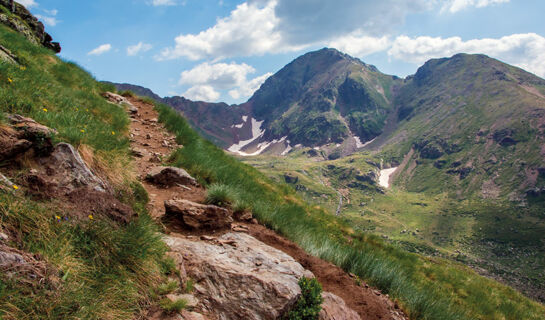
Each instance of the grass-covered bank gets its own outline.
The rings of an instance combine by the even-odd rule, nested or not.
[[[74,222],[63,209],[63,204],[56,200],[38,200],[26,196],[21,187],[16,195],[0,193],[0,230],[10,238],[0,244],[26,254],[34,255],[38,269],[47,271],[41,280],[24,273],[2,272],[0,276],[0,319],[131,319],[157,299],[154,290],[163,280],[168,262],[163,258],[166,248],[157,235],[158,229],[144,209],[148,196],[135,178],[132,168],[127,135],[129,122],[128,116],[122,108],[108,103],[100,95],[103,91],[114,89],[105,87],[75,64],[62,61],[49,50],[32,44],[19,34],[0,24],[0,44],[17,56],[18,65],[0,62],[0,126],[5,126],[5,113],[15,113],[32,118],[40,123],[57,130],[58,134],[53,138],[55,142],[65,141],[74,145],[98,175],[110,182],[119,200],[131,206],[140,215],[127,225],[115,223],[106,218],[90,216],[86,222]],[[22,173],[6,162],[1,162],[0,170],[18,185]]]
[[[198,136],[181,116],[167,106],[157,106],[161,120],[178,138],[178,142],[185,145],[171,156],[172,164],[184,167],[206,184],[223,184],[233,190],[228,193],[238,198],[230,201],[247,204],[257,218],[271,228],[300,244],[307,252],[330,261],[363,278],[398,300],[413,319],[542,319],[545,310],[543,306],[528,299],[512,289],[478,275],[466,267],[443,259],[432,259],[405,252],[386,244],[376,237],[353,231],[348,225],[317,207],[310,207],[296,196],[291,188],[273,183],[257,170],[240,162]]]

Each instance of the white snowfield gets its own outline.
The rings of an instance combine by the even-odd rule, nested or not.
[[[362,143],[360,138],[358,136],[354,136],[354,138],[356,142],[356,148],[362,148],[368,145],[374,141],[375,141],[376,138],[373,139],[364,143]]]
[[[235,153],[239,153],[239,154],[243,155],[241,151],[240,150],[265,134],[265,130],[260,129],[264,121],[257,121],[256,119],[252,118],[251,117],[251,122],[252,138],[245,140],[239,141],[239,143],[238,144],[234,144],[228,148],[228,151]],[[245,120],[245,116],[244,115],[243,120]],[[246,119],[247,121],[247,116]]]
[[[246,116],[242,116],[242,123],[240,124],[230,126],[233,128],[239,128],[239,129],[243,127],[246,122],[248,117]]]
[[[385,169],[380,171],[379,182],[380,186],[381,186],[385,188],[389,188],[390,186],[389,179],[390,181],[390,176],[396,171],[398,167],[394,167],[394,168]]]
[[[277,143],[284,142],[287,138],[287,136],[284,136],[286,137],[282,137],[280,140],[274,139],[273,141],[267,142],[262,142],[257,145],[257,149],[255,152],[251,153],[247,153],[239,150],[236,153],[242,156],[255,156],[260,154],[264,151],[271,145]]]

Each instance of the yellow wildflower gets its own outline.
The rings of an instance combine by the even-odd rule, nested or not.
[[[88,217],[91,221],[92,220],[94,219],[93,215],[89,215]]]
[[[81,129],[80,132],[83,133],[86,131],[83,129]]]
[[[45,112],[48,112],[48,109],[46,108],[41,109]]]
[[[13,185],[13,189],[17,190],[20,188],[16,185]]]
[[[23,71],[27,69],[26,68],[25,66],[21,66],[20,69],[21,70]]]
[[[14,81],[10,78],[7,79],[9,83],[12,83]]]
[[[61,217],[57,215],[55,217],[57,220],[61,220]]]
[[[114,135],[115,135],[115,132],[113,130],[111,134]]]

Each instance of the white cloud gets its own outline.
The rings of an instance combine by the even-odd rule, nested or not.
[[[174,0],[152,0],[151,4],[154,6],[172,6],[177,5],[177,2]]]
[[[214,26],[197,34],[183,34],[175,38],[176,47],[164,49],[156,58],[160,60],[174,59],[183,57],[193,60],[199,60],[209,58],[217,60],[235,56],[261,55],[267,53],[285,52],[302,48],[302,46],[290,46],[285,43],[277,28],[279,21],[276,17],[274,11],[276,0],[271,0],[264,6],[257,3],[250,3],[246,2],[239,5],[225,18],[219,19]]]
[[[152,45],[147,43],[139,42],[138,44],[127,47],[127,55],[130,56],[134,56],[141,52],[145,52],[150,50],[152,49]]]
[[[506,3],[510,2],[510,0],[449,0],[441,9],[442,12],[448,11],[451,13],[455,13],[470,7],[482,8],[491,5]]]
[[[437,58],[451,56],[457,53],[482,53],[517,66],[534,73],[539,76],[545,77],[545,38],[535,33],[530,33],[526,34],[515,34],[496,39],[487,38],[464,41],[459,37],[444,38],[423,36],[414,38],[403,36],[397,37],[388,53],[389,56],[400,60],[420,64],[432,58]]]
[[[182,72],[180,77],[179,84],[193,86],[185,93],[201,97],[207,96],[210,101],[216,101],[220,96],[219,90],[230,90],[229,95],[236,100],[251,96],[259,87],[272,73],[268,73],[249,80],[248,75],[256,72],[253,67],[246,64],[237,64],[233,62],[231,63],[215,63],[217,64],[204,63],[197,65],[193,69]]]
[[[221,94],[215,90],[212,86],[206,85],[198,85],[192,87],[185,92],[183,96],[191,100],[213,102],[218,100]]]
[[[17,2],[21,4],[27,8],[38,6],[38,4],[33,0],[18,0]]]
[[[257,77],[249,81],[240,84],[238,88],[230,90],[229,94],[232,98],[237,100],[243,98],[249,97],[255,93],[266,79],[273,75],[272,73],[267,73]]]
[[[45,25],[52,26],[56,26],[59,21],[54,17],[46,16],[38,14],[35,14],[35,17],[39,19],[38,20],[42,21]]]
[[[107,52],[111,50],[112,48],[111,44],[103,44],[87,53],[89,54],[87,55],[100,55]]]
[[[49,10],[45,9],[43,11],[47,14],[52,16],[56,16],[58,14],[58,10],[56,9]]]
[[[359,31],[340,37],[328,43],[328,46],[357,57],[363,57],[369,55],[373,53],[379,52],[387,50],[390,46],[391,42],[387,36],[379,37],[372,37],[364,35]]]

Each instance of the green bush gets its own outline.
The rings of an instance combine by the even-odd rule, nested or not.
[[[187,307],[187,301],[183,299],[179,299],[175,301],[172,301],[166,297],[159,302],[160,307],[167,313],[172,313],[179,312]]]
[[[321,295],[322,291],[322,285],[314,278],[306,278],[304,277],[299,280],[299,285],[301,289],[301,295],[294,308],[285,315],[282,319],[289,320],[313,320],[318,319],[318,316],[321,310],[321,306],[323,299]]]
[[[231,186],[223,184],[216,183],[209,186],[207,190],[206,199],[206,203],[215,205],[220,206],[227,206],[229,207],[238,200],[239,196],[237,190]]]

